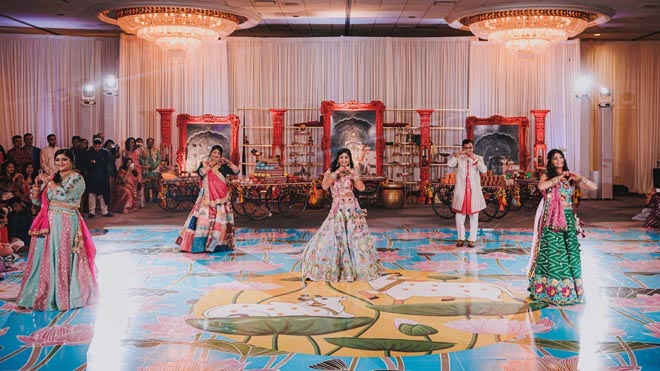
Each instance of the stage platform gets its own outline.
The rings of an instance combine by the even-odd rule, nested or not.
[[[532,236],[533,210],[512,211],[503,219],[482,223],[476,248],[455,248],[454,220],[440,220],[427,205],[398,210],[369,209],[367,217],[379,255],[389,274],[372,282],[302,284],[299,271],[302,248],[328,213],[324,210],[311,210],[294,220],[276,215],[259,222],[236,217],[238,250],[229,253],[189,254],[176,252],[174,241],[187,213],[164,212],[153,204],[133,214],[89,220],[98,250],[97,261],[102,298],[97,306],[64,312],[35,312],[18,310],[10,299],[16,295],[21,275],[15,274],[0,282],[0,369],[79,370],[358,370],[627,370],[654,369],[660,352],[660,280],[660,232],[644,230],[641,223],[630,219],[643,208],[643,197],[626,197],[611,201],[586,201],[580,205],[580,216],[586,223],[587,238],[581,240],[586,304],[558,308],[528,301],[525,272]]]

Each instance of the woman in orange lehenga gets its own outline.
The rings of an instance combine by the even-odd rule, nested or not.
[[[234,164],[226,158],[222,157],[222,146],[214,145],[211,150],[208,161],[203,161],[198,168],[198,173],[202,180],[202,186],[199,195],[193,208],[178,236],[176,242],[182,251],[196,253],[234,250],[234,240],[233,231],[234,219],[229,190],[226,183],[226,176],[237,174],[240,166]],[[212,245],[215,239],[216,244]]]

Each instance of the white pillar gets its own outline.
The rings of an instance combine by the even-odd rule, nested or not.
[[[605,105],[601,104],[598,109],[599,115],[598,121],[600,128],[600,144],[601,152],[600,175],[601,181],[599,187],[602,200],[603,199],[613,199],[613,164],[612,160],[613,134],[613,109],[611,105]]]

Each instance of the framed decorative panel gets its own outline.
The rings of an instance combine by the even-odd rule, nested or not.
[[[492,170],[494,174],[501,175],[505,164],[512,162],[520,167],[523,171],[527,170],[529,162],[529,153],[527,149],[526,141],[529,124],[529,120],[525,117],[505,117],[496,115],[488,118],[479,118],[472,116],[466,117],[466,126],[468,138],[474,140],[474,152],[484,157],[484,161],[489,170]]]
[[[240,124],[240,120],[237,115],[217,116],[207,114],[200,116],[193,116],[186,114],[179,114],[177,117],[177,126],[179,129],[179,147],[176,162],[180,172],[184,172],[191,173],[197,170],[199,163],[207,157],[213,145],[220,145],[223,149],[223,156],[235,163],[240,163],[238,147],[238,132]]]
[[[343,147],[351,149],[354,164],[361,174],[374,174],[383,176],[382,162],[384,147],[383,124],[383,114],[386,106],[380,101],[373,101],[369,103],[362,103],[355,101],[351,101],[341,104],[330,101],[322,101],[321,109],[323,117],[324,130],[322,147],[324,154],[324,169],[328,169],[338,150]]]

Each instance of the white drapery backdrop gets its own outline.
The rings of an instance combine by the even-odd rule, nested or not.
[[[470,38],[382,38],[338,37],[334,38],[296,38],[286,39],[264,38],[229,38],[228,47],[232,106],[236,108],[308,108],[312,111],[300,111],[292,110],[285,113],[291,122],[303,122],[318,118],[318,111],[321,101],[330,100],[341,103],[351,100],[366,102],[377,100],[384,102],[388,110],[385,115],[385,122],[402,122],[417,123],[419,118],[413,110],[422,108],[435,109],[467,109],[467,79]],[[247,110],[239,112],[244,122],[269,123],[269,112]],[[446,114],[435,112],[431,120],[451,120]],[[393,109],[411,109],[405,112],[397,112]],[[266,130],[259,135],[271,135]]]
[[[170,56],[154,44],[132,36],[122,35],[119,62],[120,79],[119,83],[120,101],[118,112],[118,129],[115,136],[122,141],[128,137],[149,137],[160,138],[160,118],[156,108],[172,108],[176,110],[174,114],[187,113],[193,115],[201,115],[207,113],[218,115],[227,115],[233,112],[229,103],[227,50],[226,41],[216,41],[198,49],[190,56]],[[175,150],[178,142],[177,128],[173,124],[172,133]]]
[[[547,118],[546,141],[550,147],[564,148],[572,169],[584,168],[587,160],[580,157],[580,146],[591,141],[591,170],[599,154],[593,143],[597,135],[596,114],[591,114],[591,139],[580,136],[579,105],[573,86],[579,74],[579,60],[584,73],[592,73],[596,80],[613,87],[615,106],[614,181],[638,192],[646,191],[652,183],[650,170],[660,158],[658,69],[660,42],[642,42],[582,44],[582,59],[579,41],[570,41],[553,47],[545,54],[527,59],[512,56],[501,48],[469,38],[409,39],[385,38],[339,38],[285,39],[232,38],[207,45],[186,58],[174,58],[161,52],[157,47],[131,36],[122,36],[120,43],[118,39],[24,35],[0,35],[0,117],[3,121],[0,142],[8,148],[12,134],[34,133],[37,146],[44,146],[47,133],[58,134],[60,145],[68,145],[70,135],[92,133],[106,129],[119,142],[129,136],[160,137],[157,108],[174,108],[178,113],[227,115],[239,108],[318,108],[320,101],[381,100],[391,109],[448,108],[470,108],[472,114],[483,118],[497,113],[506,116],[526,116],[533,122],[529,109],[551,109]],[[120,78],[120,97],[101,97],[102,78],[112,72]],[[87,107],[80,106],[80,90],[84,82],[94,82],[97,87],[97,106]],[[257,111],[247,121],[269,125],[270,117],[267,111]],[[299,121],[310,117],[310,113],[291,110],[286,114]],[[529,144],[533,144],[533,132],[530,128]]]
[[[113,38],[98,38],[28,35],[0,35],[0,118],[2,125],[0,132],[0,143],[8,150],[11,146],[11,136],[28,132],[33,133],[36,146],[42,147],[47,145],[46,136],[52,133],[57,134],[59,146],[70,147],[70,139],[73,135],[84,134],[91,138],[91,134],[96,133],[102,129],[103,116],[106,109],[101,93],[103,77],[110,74],[117,75],[117,63],[119,56],[119,41]],[[96,88],[96,105],[82,107],[81,102],[81,90],[84,83],[93,83]]]
[[[567,163],[572,170],[579,171],[588,160],[580,157],[581,138],[580,131],[580,101],[574,95],[574,85],[580,73],[580,49],[579,40],[573,40],[552,46],[542,54],[520,56],[509,52],[502,46],[486,42],[475,41],[471,44],[469,90],[471,114],[480,117],[488,117],[494,114],[505,116],[525,116],[531,121],[527,139],[528,149],[532,155],[534,140],[534,118],[529,110],[536,109],[546,109],[550,110],[546,118],[545,140],[548,149],[558,148],[565,152]]]
[[[599,98],[598,89],[602,86],[610,88],[613,95],[613,184],[623,184],[629,187],[631,192],[646,193],[653,184],[652,171],[660,157],[660,41],[642,41],[640,42],[598,42],[582,44],[582,72],[593,81],[593,87],[589,93],[591,112],[591,138],[598,138],[600,129],[597,123],[598,117],[597,106]],[[591,149],[592,162],[599,163],[601,151],[598,141],[594,140]]]

